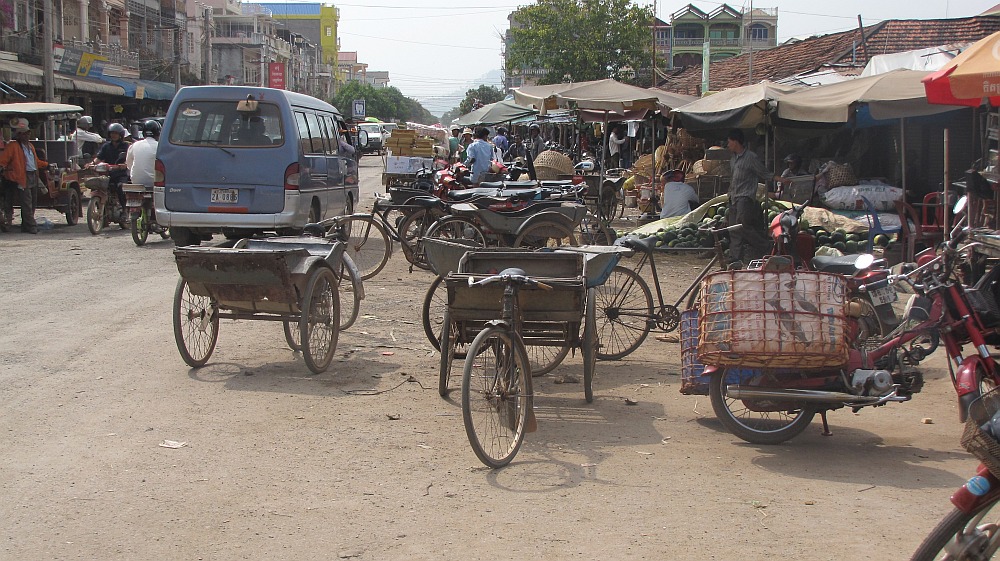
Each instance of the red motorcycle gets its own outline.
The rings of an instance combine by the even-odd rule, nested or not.
[[[857,286],[859,291],[869,293],[901,282],[913,290],[899,326],[879,341],[878,346],[858,344],[863,312],[853,301],[844,306],[844,340],[850,342],[846,360],[839,364],[809,369],[807,358],[794,367],[740,367],[741,356],[704,356],[706,334],[714,329],[706,313],[714,305],[708,278],[701,303],[699,359],[719,365],[705,368],[710,377],[709,394],[715,414],[729,431],[745,441],[757,444],[779,444],[803,432],[817,413],[822,416],[824,433],[830,435],[825,413],[847,406],[853,410],[909,400],[923,388],[923,374],[914,368],[942,343],[948,354],[949,374],[960,403],[961,418],[964,422],[970,404],[990,389],[1000,385],[1000,372],[987,347],[1000,345],[1000,315],[997,311],[997,297],[990,288],[1000,284],[1000,272],[986,276],[975,288],[965,288],[959,279],[968,246],[958,249],[967,232],[956,228],[949,243],[943,244],[937,254],[924,253],[913,271]],[[782,329],[795,324],[795,318],[779,313],[774,316]],[[973,353],[963,356],[963,345],[972,345]],[[774,297],[795,296],[780,293],[778,283]],[[780,281],[794,282],[792,274]],[[808,307],[809,303],[800,301],[795,305]],[[768,333],[768,338],[777,339],[777,333]],[[814,349],[815,344],[803,348]]]

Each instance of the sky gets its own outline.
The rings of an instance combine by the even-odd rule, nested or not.
[[[369,70],[389,70],[390,83],[405,95],[419,100],[431,112],[438,116],[458,105],[467,89],[477,87],[480,79],[502,67],[501,39],[508,26],[507,17],[510,12],[532,2],[501,0],[348,0],[332,3],[340,9],[341,19],[338,30],[342,51],[358,51],[359,61],[368,64]],[[752,5],[756,8],[778,8],[778,43],[790,38],[837,32],[857,27],[859,13],[865,26],[887,19],[935,19],[974,16],[996,5],[1000,0],[839,0],[833,2],[819,2],[815,0],[756,0]],[[669,1],[657,0],[657,16],[668,22],[670,15],[687,5],[687,1]],[[707,13],[723,3],[694,0],[690,3]],[[736,9],[747,8],[752,4],[733,1],[728,4]],[[494,85],[500,86],[499,73],[495,73]],[[638,4],[652,6],[652,1],[639,0]]]

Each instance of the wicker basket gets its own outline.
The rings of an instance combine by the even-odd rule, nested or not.
[[[574,166],[572,160],[567,156],[556,151],[549,150],[540,153],[533,163],[535,170],[537,179],[542,180],[556,180],[560,174],[568,175],[574,173]]]
[[[840,275],[815,272],[781,272],[754,270],[719,271],[703,280],[700,300],[698,358],[704,364],[764,368],[796,368],[803,369],[836,367],[846,363],[849,350],[846,315],[846,285]]]
[[[994,389],[972,402],[969,408],[967,421],[960,443],[974,456],[982,462],[994,476],[1000,477],[1000,443],[996,437],[982,429],[987,428],[994,432],[997,428],[993,418],[1000,409],[1000,391]]]

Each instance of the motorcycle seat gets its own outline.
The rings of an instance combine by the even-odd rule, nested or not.
[[[504,190],[500,191],[492,189],[480,189],[470,189],[449,191],[447,196],[449,200],[456,201],[471,201],[482,197],[503,198],[507,198],[515,200],[529,200],[534,198],[538,195],[536,190]]]
[[[855,265],[858,255],[845,255],[836,257],[824,256],[817,256],[812,258],[811,263],[814,270],[821,272],[835,273],[845,275],[854,275],[857,271]]]
[[[534,189],[538,187],[538,182],[534,181],[495,181],[493,182],[484,182],[480,183],[480,188],[507,189]]]
[[[417,206],[424,208],[434,208],[439,207],[444,203],[439,198],[427,196],[420,196],[411,198],[407,201],[407,205]]]

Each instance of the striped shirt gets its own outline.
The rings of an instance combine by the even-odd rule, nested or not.
[[[766,182],[772,179],[773,175],[767,171],[757,154],[746,148],[741,154],[734,154],[731,158],[731,181],[729,191],[730,200],[739,197],[756,197],[758,180]]]

